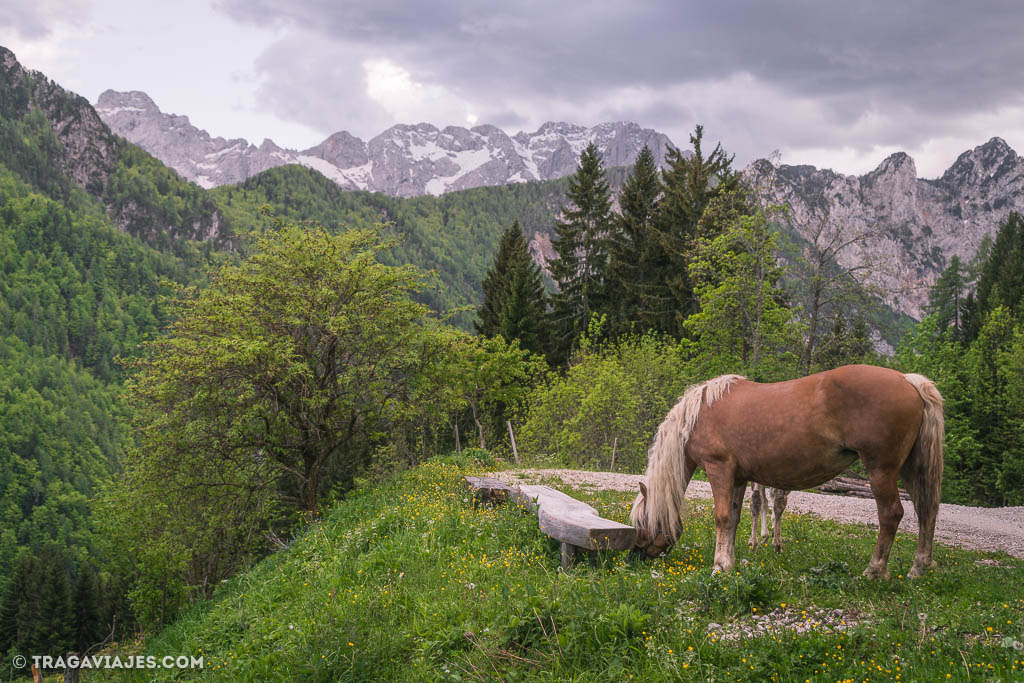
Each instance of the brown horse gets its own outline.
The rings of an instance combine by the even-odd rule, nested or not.
[[[637,531],[636,549],[654,557],[668,550],[680,536],[685,490],[696,467],[704,468],[713,491],[716,532],[714,571],[728,571],[734,567],[735,536],[747,481],[786,490],[804,489],[830,480],[859,458],[866,470],[876,499],[879,522],[878,540],[865,576],[888,579],[888,557],[903,510],[898,493],[898,476],[910,494],[919,520],[918,546],[910,576],[918,576],[933,566],[932,543],[941,490],[943,427],[942,398],[932,382],[923,376],[856,364],[786,382],[759,384],[736,375],[725,375],[689,388],[660,426],[650,451],[646,479],[632,507],[631,520]]]

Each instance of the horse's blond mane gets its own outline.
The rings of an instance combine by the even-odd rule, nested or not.
[[[645,475],[647,495],[643,505],[634,505],[631,514],[631,522],[635,527],[662,531],[674,542],[681,533],[681,516],[687,483],[684,471],[685,465],[685,447],[695,426],[702,404],[709,407],[724,395],[734,381],[746,378],[731,373],[689,387],[661,423],[649,452],[648,468]]]

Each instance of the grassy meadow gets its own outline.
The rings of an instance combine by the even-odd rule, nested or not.
[[[786,514],[782,554],[765,545],[752,552],[739,543],[736,573],[710,576],[713,528],[708,501],[692,500],[682,539],[668,556],[649,563],[620,553],[602,554],[596,565],[582,563],[563,573],[557,543],[538,531],[535,516],[514,506],[475,509],[461,478],[494,464],[452,459],[430,461],[382,485],[366,487],[347,497],[287,548],[224,584],[211,600],[197,604],[178,621],[136,649],[143,654],[203,656],[204,670],[148,671],[144,675],[223,680],[389,680],[444,681],[490,680],[909,681],[1024,680],[1024,591],[1020,590],[1024,559],[935,546],[939,568],[914,582],[903,577],[912,561],[916,538],[900,534],[890,560],[891,582],[861,578],[875,540],[874,529]],[[562,489],[596,506],[604,517],[627,521],[630,494]],[[749,535],[750,517],[746,511],[738,537]]]

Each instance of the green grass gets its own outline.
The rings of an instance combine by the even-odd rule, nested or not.
[[[145,678],[203,676],[226,680],[678,680],[739,681],[1020,680],[1024,656],[1012,643],[1024,640],[1024,605],[1019,582],[1024,561],[1003,555],[985,555],[936,546],[938,569],[915,581],[900,578],[912,564],[915,538],[900,534],[890,559],[891,581],[873,581],[860,577],[874,543],[874,530],[789,513],[784,519],[784,551],[777,555],[770,547],[738,549],[738,572],[711,577],[713,530],[707,501],[692,502],[683,537],[669,556],[649,563],[620,553],[601,554],[596,566],[583,563],[563,573],[557,543],[538,532],[535,516],[513,507],[475,509],[460,479],[468,470],[449,460],[421,466],[384,485],[364,489],[340,503],[292,545],[224,585],[218,593],[141,646],[143,654],[204,656],[204,671],[146,671]],[[627,520],[631,494],[576,491],[609,518]],[[783,624],[778,631],[757,630],[767,621]],[[749,534],[749,514],[745,514],[739,537]],[[987,557],[1001,567],[977,563]]]

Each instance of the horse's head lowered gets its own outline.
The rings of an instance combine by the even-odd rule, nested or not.
[[[640,492],[634,502],[631,514],[631,520],[636,530],[636,541],[631,552],[642,553],[649,558],[655,558],[667,552],[673,546],[673,540],[656,525],[650,529],[646,507],[648,498],[648,492],[645,484],[640,482]]]

